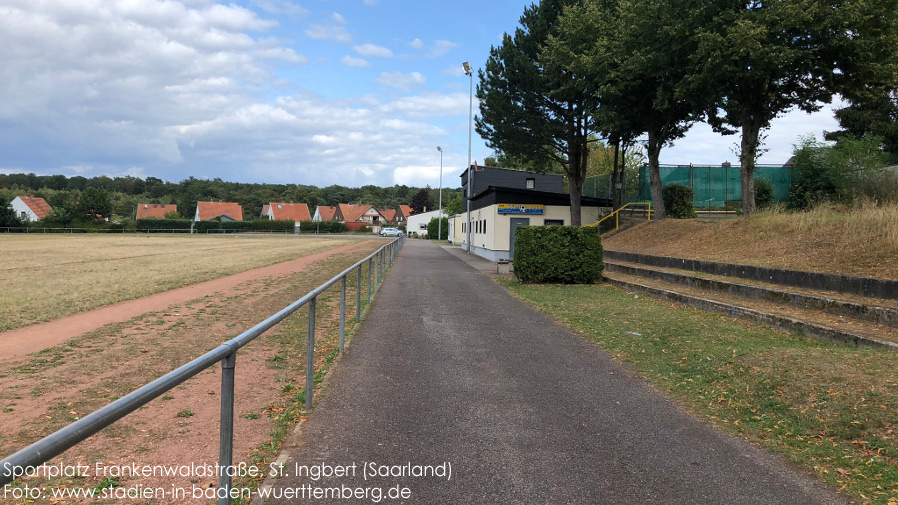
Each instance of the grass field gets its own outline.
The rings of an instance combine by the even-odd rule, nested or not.
[[[720,429],[777,452],[814,473],[840,491],[869,503],[888,505],[898,504],[898,381],[894,372],[898,366],[898,355],[893,351],[861,349],[831,344],[648,298],[604,285],[524,285],[510,278],[501,281],[512,293],[608,350],[621,362],[676,399],[686,409],[715,423]]]
[[[200,282],[321,252],[362,240],[357,238],[333,238],[265,236],[170,236],[160,235],[138,236],[82,235],[8,235],[0,239],[0,318],[0,332]]]

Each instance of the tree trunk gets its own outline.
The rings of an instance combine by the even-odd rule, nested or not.
[[[614,159],[613,170],[611,180],[612,188],[612,202],[613,210],[618,210],[622,204],[622,188],[624,157],[620,156],[621,140],[618,138],[614,140]]]
[[[581,226],[581,202],[583,191],[583,178],[580,177],[581,167],[581,158],[584,158],[579,145],[572,142],[570,145],[567,171],[569,186],[571,220],[570,222],[572,226]]]
[[[659,159],[662,142],[659,140],[656,132],[649,130],[648,133],[648,147],[647,147],[649,163],[650,189],[652,197],[652,213],[655,220],[662,220],[666,218],[666,212],[662,195],[662,184],[660,176],[660,168]]]
[[[752,215],[756,212],[756,207],[754,189],[754,183],[755,161],[757,155],[757,151],[761,126],[759,121],[755,120],[751,113],[743,114],[740,159],[740,176],[742,191],[742,203],[743,217],[748,217]]]

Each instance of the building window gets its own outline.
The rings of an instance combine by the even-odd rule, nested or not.
[[[483,232],[484,234],[487,233],[487,222],[484,218],[483,223]]]
[[[563,226],[564,224],[564,220],[547,219],[543,222],[545,226],[553,226],[551,225]]]
[[[535,187],[535,178],[526,178],[525,188],[528,189],[534,189]]]

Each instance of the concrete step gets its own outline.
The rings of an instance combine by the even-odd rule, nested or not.
[[[667,268],[661,268],[623,262],[606,260],[605,265],[606,271],[694,287],[706,291],[726,293],[742,297],[768,301],[796,307],[816,309],[833,315],[852,318],[898,329],[898,304],[893,300],[885,300],[846,295],[834,292],[818,292],[797,288],[783,289],[780,285],[757,282],[735,282],[725,277]]]
[[[898,351],[898,329],[891,327],[831,314],[815,309],[785,306],[770,301],[744,297],[720,291],[706,291],[696,287],[610,271],[603,275],[606,282],[629,291],[645,293],[653,297],[758,323],[785,331],[796,332],[824,340],[861,346],[892,349]]]

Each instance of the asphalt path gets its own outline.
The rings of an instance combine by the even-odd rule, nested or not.
[[[288,445],[282,477],[275,479],[269,503],[574,504],[842,504],[845,500],[777,457],[729,436],[684,413],[662,395],[615,363],[604,351],[516,299],[481,272],[428,241],[408,240],[382,287],[361,330],[334,371],[325,396]]]

